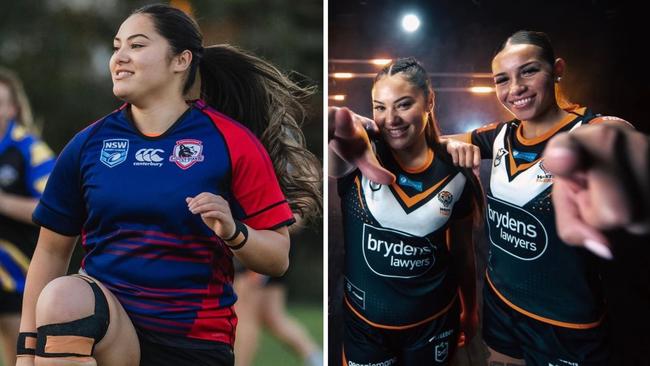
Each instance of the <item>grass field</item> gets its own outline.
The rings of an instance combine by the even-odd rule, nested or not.
[[[255,366],[302,366],[301,360],[294,355],[287,347],[281,344],[267,333],[263,332],[258,353],[254,363]],[[301,322],[307,329],[315,341],[322,347],[323,341],[323,311],[321,306],[298,304],[289,304],[288,309],[289,313]]]
[[[294,355],[287,347],[281,344],[267,333],[263,332],[259,349],[254,365],[257,366],[302,366],[301,360]],[[300,321],[308,330],[310,334],[318,344],[323,345],[323,314],[322,305],[290,304],[288,306],[289,313]],[[0,366],[5,366],[1,358],[0,359]]]

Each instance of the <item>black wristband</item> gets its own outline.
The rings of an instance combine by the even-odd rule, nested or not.
[[[248,239],[248,230],[246,225],[238,220],[235,220],[235,224],[236,228],[235,233],[229,238],[224,240],[231,251],[232,250],[237,250],[242,248],[246,243]],[[230,245],[226,242],[234,241],[240,237],[240,234],[244,238],[234,245]]]
[[[34,356],[35,354],[36,343],[37,337],[37,333],[33,332],[20,332],[18,336],[17,345],[17,349],[16,356],[23,355],[29,355]],[[33,338],[32,345],[28,346],[27,343],[28,338]]]
[[[231,241],[235,239],[239,234],[241,231],[238,225],[239,222],[240,224],[240,221],[236,220],[234,220],[235,226],[235,231],[231,237],[227,238],[223,238],[224,241]]]

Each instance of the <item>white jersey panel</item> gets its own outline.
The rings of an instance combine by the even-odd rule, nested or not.
[[[458,173],[427,202],[410,213],[405,212],[388,185],[378,185],[370,181],[366,177],[362,177],[362,191],[369,210],[376,220],[385,228],[397,230],[416,236],[423,237],[437,230],[446,224],[450,216],[440,213],[451,209],[461,197],[466,181],[465,175]],[[452,204],[445,205],[439,196],[444,191],[451,193],[452,197]]]

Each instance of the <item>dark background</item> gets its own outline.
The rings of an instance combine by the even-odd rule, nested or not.
[[[650,132],[650,124],[646,119],[642,105],[649,95],[648,90],[648,32],[640,5],[627,5],[623,2],[603,1],[498,1],[476,0],[396,1],[349,1],[331,0],[329,4],[329,59],[354,59],[393,58],[411,56],[418,58],[429,72],[490,73],[491,60],[497,49],[512,33],[522,29],[544,31],[550,36],[557,57],[563,57],[569,65],[561,83],[564,93],[573,101],[599,112],[614,115],[632,121],[641,131]],[[436,95],[436,113],[444,133],[462,132],[478,125],[509,117],[492,94],[482,95],[454,92],[441,92]],[[372,79],[334,80],[329,78],[329,94],[348,94],[345,102],[331,102],[337,105],[347,105],[366,115],[371,115],[370,92]],[[433,78],[433,87],[459,87],[481,85],[492,86],[492,79]],[[406,34],[400,27],[401,16],[408,11],[418,14],[423,25],[414,34]],[[379,66],[336,64],[329,63],[330,72],[378,72]]]
[[[42,127],[42,138],[58,153],[76,132],[113,110],[122,103],[112,95],[112,86],[108,66],[114,36],[120,24],[136,8],[156,1],[110,0],[2,0],[0,9],[0,66],[14,70],[22,80],[31,103],[37,123]],[[318,91],[308,102],[308,118],[305,122],[304,129],[310,149],[322,159],[323,3],[317,0],[303,1],[279,0],[269,1],[237,0],[197,1],[171,1],[172,5],[188,10],[197,20],[204,35],[204,45],[219,43],[233,43],[270,61],[286,72],[295,71],[303,75],[298,79],[317,87]],[[297,235],[292,240],[292,263],[288,275],[290,299],[322,304],[322,219],[318,223]],[[78,252],[71,268],[77,270],[79,256]]]
[[[490,73],[491,60],[499,46],[513,33],[521,29],[543,31],[550,36],[556,55],[565,59],[568,66],[561,83],[563,93],[572,101],[588,107],[597,112],[624,118],[646,133],[650,132],[650,126],[643,107],[649,96],[647,19],[642,19],[641,5],[610,1],[491,1],[487,0],[385,1],[360,0],[353,1],[331,0],[329,4],[329,59],[358,59],[393,58],[413,56],[420,60],[429,73],[449,72],[456,73]],[[490,122],[512,118],[496,99],[493,93],[482,95],[460,92],[441,91],[436,93],[435,112],[443,134],[462,133]],[[342,290],[341,271],[343,256],[339,206],[335,180],[329,179],[329,270],[330,364],[340,364],[339,344],[341,333],[340,307]],[[363,115],[371,116],[371,78],[337,79],[328,77],[329,95],[346,94],[346,101],[329,101],[329,105],[346,106]],[[493,86],[492,78],[466,78],[432,77],[433,90],[474,86]],[[329,62],[329,72],[377,73],[381,67],[369,64],[347,64]],[[484,365],[481,343],[474,341],[468,353],[459,355],[458,365]],[[482,286],[487,244],[483,232],[477,232],[482,238],[477,242],[478,288]],[[410,35],[401,30],[401,17],[408,12],[416,13],[421,19],[420,29]],[[482,167],[483,178],[490,171]]]

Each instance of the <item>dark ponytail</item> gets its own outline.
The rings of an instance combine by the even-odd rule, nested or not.
[[[294,211],[304,219],[314,218],[322,214],[321,184],[322,180],[321,162],[306,147],[304,136],[300,127],[306,117],[303,103],[313,92],[313,88],[300,87],[271,64],[246,52],[229,45],[202,46],[202,36],[195,21],[178,9],[162,4],[144,6],[133,13],[150,15],[158,32],[169,41],[172,55],[176,55],[186,50],[192,52],[192,61],[182,92],[187,95],[194,84],[198,71],[201,81],[200,96],[207,104],[247,126],[258,136],[270,155],[281,187]]]
[[[216,45],[205,48],[200,66],[201,86],[201,96],[209,105],[217,107],[221,112],[247,125],[260,139],[271,156],[278,178],[293,211],[305,218],[321,215],[322,205],[320,191],[322,176],[321,164],[315,156],[306,149],[304,136],[300,127],[305,117],[305,111],[302,102],[313,93],[312,88],[302,88],[269,63],[261,59],[230,45]]]

